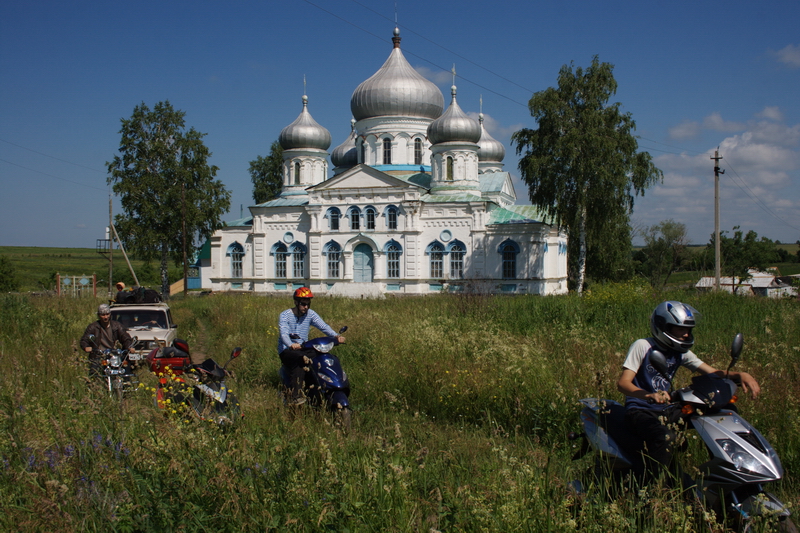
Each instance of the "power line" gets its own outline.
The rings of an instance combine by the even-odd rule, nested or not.
[[[682,155],[682,153],[689,152],[699,155],[702,155],[706,153],[706,151],[697,151],[671,145],[664,143],[638,135],[635,135],[636,138],[646,141],[655,143],[664,146],[678,150],[681,150],[681,152],[672,152],[664,150],[660,150],[654,149],[665,153],[670,153],[678,155]]]
[[[65,163],[89,170],[100,173],[104,174],[107,172],[102,171],[89,167],[76,163],[72,162],[50,155],[19,145],[3,139],[0,139],[3,142],[11,145],[31,152],[46,157]]]
[[[385,41],[385,38],[378,35],[314,3],[309,0],[303,0],[308,4],[352,26],[357,29],[382,41]],[[462,76],[459,76],[460,79],[481,89],[528,109],[528,104],[517,101],[513,98],[500,93]],[[409,55],[417,58],[445,72],[450,72],[450,68],[446,68],[408,50],[404,49],[404,55]],[[408,30],[413,33],[417,34],[411,30]]]
[[[468,62],[473,65],[501,79],[533,94],[535,91],[521,85],[497,73],[442,45],[416,32],[407,26],[398,23],[397,25],[407,30],[411,33],[423,39],[453,55]],[[392,20],[362,3],[356,0],[350,0],[353,2],[364,8],[389,21],[392,22]]]
[[[784,220],[769,208],[752,190],[744,179],[733,169],[729,158],[727,158],[728,164],[726,165],[741,182],[741,185],[733,180],[735,185],[754,201],[761,209],[785,225],[796,230],[800,230],[800,228],[791,224]]]
[[[0,161],[23,169],[56,179],[64,181],[85,187],[102,191],[107,193],[107,189],[103,189],[64,178],[43,172],[33,169],[11,162],[4,159],[0,158]]]

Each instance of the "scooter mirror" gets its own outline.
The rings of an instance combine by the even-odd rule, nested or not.
[[[96,346],[97,346],[96,337],[95,335],[91,334],[88,338],[90,342]]]
[[[743,333],[737,333],[734,338],[731,347],[731,367],[737,362],[742,350],[743,346]]]
[[[348,327],[349,326],[344,326],[339,330],[339,334],[342,334],[347,331]]]
[[[237,357],[241,354],[242,350],[242,348],[240,347],[236,347],[232,352],[230,358],[233,359]]]
[[[669,375],[669,370],[667,362],[666,357],[663,353],[656,349],[654,349],[650,354],[649,358],[650,362],[659,374],[666,379],[671,382]]]

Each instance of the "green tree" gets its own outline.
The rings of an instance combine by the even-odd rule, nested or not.
[[[0,256],[0,292],[16,291],[19,287],[19,283],[16,277],[16,271],[10,259],[5,256]]]
[[[670,276],[688,259],[687,248],[688,241],[685,224],[677,222],[672,219],[668,219],[647,228],[642,232],[645,245],[635,256],[641,263],[640,272],[647,277],[653,287],[661,288],[666,285]]]
[[[570,256],[570,277],[576,289],[581,292],[587,275],[597,279],[609,279],[619,270],[620,250],[630,250],[630,214],[633,208],[633,194],[644,194],[645,189],[663,178],[662,172],[653,165],[650,153],[638,151],[638,144],[632,133],[636,125],[629,113],[620,113],[620,103],[609,103],[610,97],[616,93],[617,83],[613,76],[613,64],[601,63],[595,55],[590,67],[585,70],[572,64],[562,66],[558,78],[558,88],[552,87],[534,94],[529,103],[531,113],[538,123],[538,129],[523,129],[513,134],[512,141],[520,158],[519,170],[528,187],[531,202],[542,210],[560,227],[566,228],[573,248],[578,252]],[[587,270],[587,252],[592,252],[592,259]]]
[[[164,298],[169,296],[168,262],[171,258],[176,265],[182,262],[186,271],[186,257],[191,257],[199,244],[222,226],[221,217],[230,207],[230,194],[219,180],[214,179],[219,168],[208,163],[211,153],[201,140],[206,135],[185,126],[185,112],[176,109],[167,101],[157,103],[152,111],[143,103],[135,108],[130,119],[122,119],[120,153],[112,162],[106,163],[109,173],[108,183],[113,185],[114,192],[121,197],[123,213],[114,217],[117,231],[126,248],[141,259],[160,261],[161,287]]]
[[[266,158],[258,155],[257,159],[250,162],[249,172],[253,183],[253,197],[256,204],[260,204],[275,198],[281,193],[283,181],[283,149],[278,141],[273,141],[270,149],[270,153]]]
[[[757,232],[750,230],[746,234],[737,226],[733,226],[733,237],[728,237],[726,231],[720,232],[720,265],[721,275],[731,277],[734,285],[734,293],[738,289],[738,284],[750,278],[749,269],[761,271],[766,270],[770,263],[775,262],[777,258],[774,242],[766,237],[758,238]],[[708,248],[713,250],[715,244],[714,236],[712,233]]]

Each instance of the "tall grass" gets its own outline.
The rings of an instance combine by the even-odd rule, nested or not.
[[[278,394],[277,315],[292,302],[268,297],[222,295],[171,301],[180,336],[220,362],[238,344],[245,353],[230,366],[235,374],[230,384],[240,399],[246,419],[229,433],[157,410],[152,397],[153,375],[139,371],[145,387],[120,405],[86,379],[85,361],[74,344],[93,317],[96,301],[0,296],[0,523],[1,530],[30,531],[432,531],[723,531],[666,489],[652,489],[646,496],[628,491],[611,500],[592,490],[584,503],[574,501],[567,484],[588,467],[590,458],[574,462],[567,432],[579,429],[577,399],[594,396],[622,399],[614,388],[628,344],[649,333],[648,314],[664,296],[638,284],[597,286],[583,297],[513,297],[466,294],[382,300],[315,299],[314,307],[335,329],[348,324],[347,344],[336,349],[353,384],[354,424],[349,435],[337,431],[325,415],[308,410],[296,414],[284,408]],[[701,311],[704,319],[697,329],[697,355],[716,367],[726,366],[729,344],[737,330],[745,334],[745,350],[738,368],[757,375],[764,390],[760,400],[741,402],[740,411],[773,442],[788,474],[771,490],[798,509],[800,458],[800,312],[797,302],[742,298],[721,294],[672,293],[666,297],[686,301]]]

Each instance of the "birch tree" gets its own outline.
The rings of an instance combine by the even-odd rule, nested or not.
[[[643,194],[647,188],[664,178],[661,171],[656,168],[649,153],[638,151],[638,143],[633,134],[635,123],[630,114],[621,112],[619,103],[609,103],[609,99],[616,93],[617,83],[613,75],[613,65],[599,61],[595,55],[591,64],[586,70],[571,63],[562,67],[558,76],[558,86],[535,93],[529,102],[529,110],[538,123],[538,129],[523,129],[513,134],[512,141],[520,158],[519,167],[523,181],[528,185],[531,202],[550,217],[553,223],[567,230],[571,248],[578,252],[569,256],[569,271],[571,283],[578,292],[582,292],[587,274],[601,280],[611,277],[620,269],[611,263],[620,261],[619,250],[630,250],[630,219],[635,195]],[[592,252],[591,265],[587,271],[587,252]]]
[[[221,217],[230,207],[230,194],[221,181],[214,179],[219,168],[208,163],[211,153],[201,139],[206,135],[185,126],[185,112],[173,108],[169,101],[157,103],[151,111],[145,103],[136,107],[130,119],[121,119],[119,155],[106,164],[109,174],[107,180],[121,200],[123,212],[114,218],[117,231],[126,248],[142,260],[159,260],[161,269],[161,291],[165,298],[169,295],[168,263],[171,258],[176,265],[182,262],[186,271],[186,258],[192,256],[200,243],[222,226]]]

